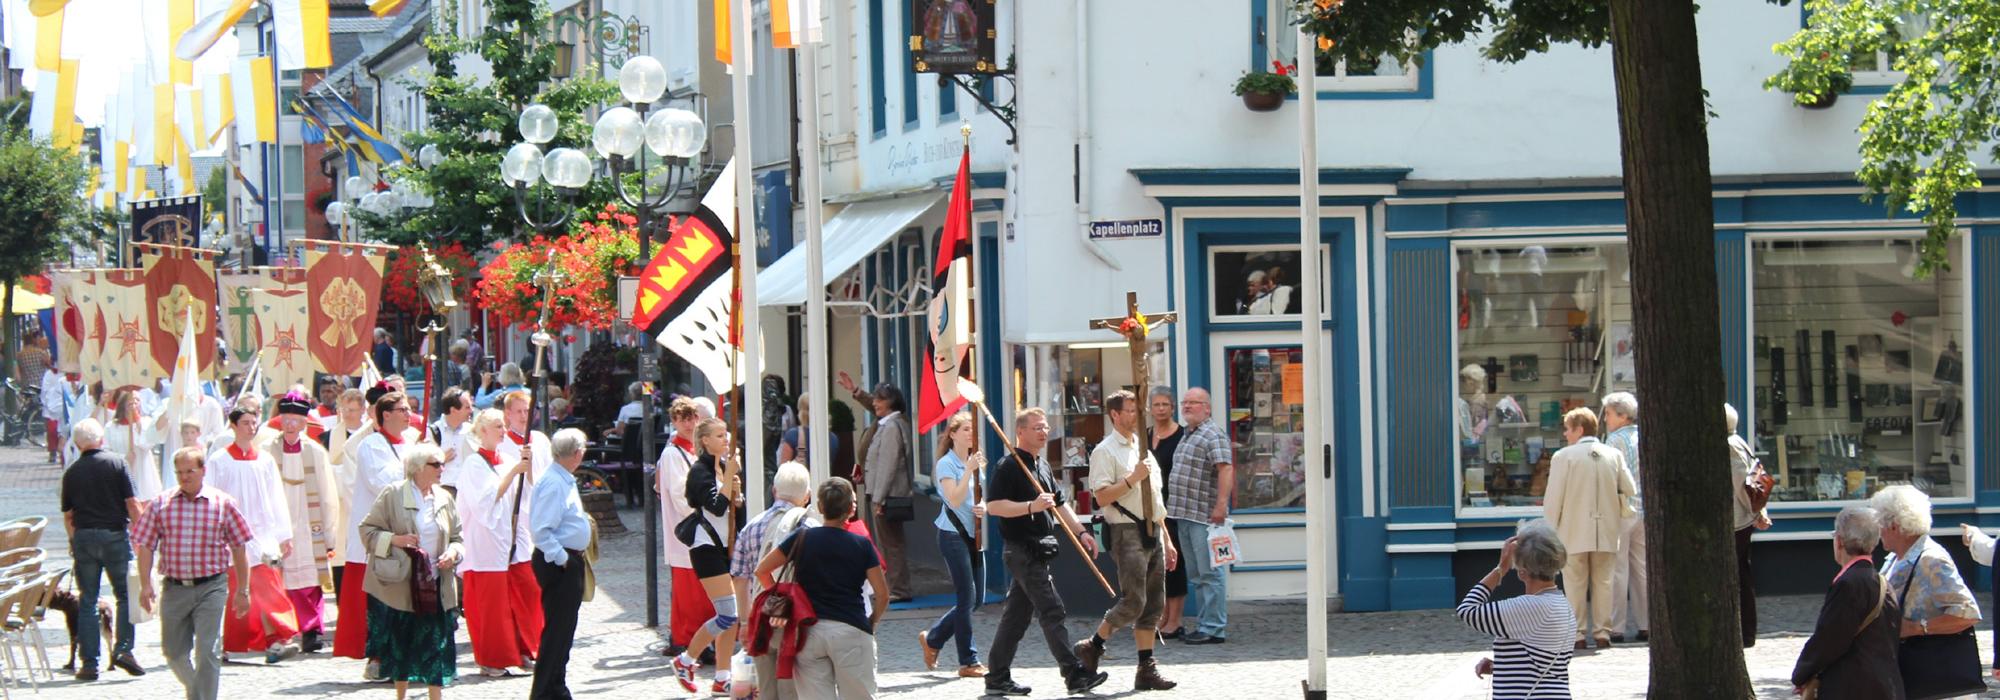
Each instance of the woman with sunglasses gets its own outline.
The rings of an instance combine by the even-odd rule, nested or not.
[[[423,683],[431,700],[440,699],[442,687],[455,679],[455,640],[459,600],[454,570],[463,553],[459,519],[452,496],[438,485],[444,464],[443,453],[431,444],[411,444],[402,451],[403,480],[383,490],[359,525],[359,537],[373,565],[364,584],[370,621],[366,647],[367,655],[378,660],[380,675],[394,682],[397,700],[404,700],[412,683]]]

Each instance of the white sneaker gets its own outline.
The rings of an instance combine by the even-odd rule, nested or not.
[[[535,660],[527,657],[523,657],[523,662],[517,667],[528,673],[532,674],[535,668]]]
[[[508,671],[504,668],[480,666],[480,674],[487,678],[503,678],[508,676]]]
[[[383,682],[389,680],[382,674],[379,661],[369,661],[364,670],[363,679],[367,682]]]
[[[269,647],[265,656],[265,664],[275,664],[282,660],[290,658],[300,653],[301,648],[297,643],[282,642],[273,644]]]

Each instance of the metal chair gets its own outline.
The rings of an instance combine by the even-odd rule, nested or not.
[[[39,546],[40,540],[50,520],[44,516],[25,516],[0,523],[0,534],[8,533],[10,528],[19,525],[27,526],[27,532],[15,535],[22,539],[17,542],[8,542],[0,539],[0,551],[25,546],[30,547]]]
[[[7,551],[32,546],[28,541],[34,536],[32,524],[18,521],[11,521],[0,525],[0,551]]]
[[[39,573],[47,558],[47,551],[38,547],[21,547],[0,553],[0,577],[24,577]]]

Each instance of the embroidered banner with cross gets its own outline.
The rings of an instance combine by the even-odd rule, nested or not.
[[[1128,292],[1126,296],[1128,311],[1123,317],[1090,320],[1090,328],[1114,330],[1126,339],[1131,360],[1133,381],[1136,388],[1138,405],[1144,406],[1148,400],[1150,373],[1149,333],[1153,327],[1176,322],[1178,317],[1174,312],[1143,313],[1139,310],[1137,292]],[[1152,479],[1158,476],[1156,468],[1139,486],[1143,508],[1142,519],[1146,521],[1146,529],[1150,535],[1156,521],[1152,496]],[[1150,450],[1148,417],[1142,413],[1137,423],[1137,445]],[[1141,452],[1142,459],[1150,452]]]
[[[353,376],[360,373],[364,357],[369,351],[381,294],[386,256],[394,247],[369,244],[305,241],[306,285],[310,318],[305,343],[310,353],[315,371],[340,376]]]
[[[294,290],[304,295],[306,275],[303,267],[253,267],[246,270],[219,272],[221,320],[220,327],[226,350],[223,366],[227,374],[247,373],[251,363],[265,343],[259,318],[259,306],[252,293],[261,290]],[[304,339],[302,322],[299,343]],[[269,395],[281,395],[281,391]]]
[[[135,242],[132,247],[138,253],[144,271],[146,300],[150,317],[146,325],[155,376],[171,376],[186,321],[186,310],[193,310],[198,360],[197,375],[212,376],[216,358],[214,317],[218,307],[214,260],[218,253],[210,250]]]

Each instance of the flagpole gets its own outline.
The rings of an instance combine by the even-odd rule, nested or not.
[[[799,55],[796,63],[800,127],[799,148],[801,161],[800,180],[805,220],[804,234],[806,253],[806,317],[807,344],[804,370],[810,399],[807,444],[810,473],[816,485],[831,477],[830,406],[833,400],[830,394],[829,375],[832,366],[828,347],[827,284],[824,273],[821,234],[824,216],[821,183],[821,138],[817,97],[817,57],[819,46],[807,28],[799,27]]]
[[[1306,471],[1307,557],[1307,674],[1303,695],[1309,700],[1322,700],[1327,696],[1328,594],[1327,566],[1329,519],[1327,489],[1331,459],[1326,453],[1322,423],[1325,417],[1322,331],[1319,200],[1316,105],[1317,35],[1302,22],[1297,29],[1297,54],[1299,58],[1300,108],[1300,200],[1299,213],[1300,235],[1302,335],[1301,339],[1305,418],[1302,464]]]
[[[739,0],[737,21],[730,26],[734,37],[732,56],[732,104],[737,222],[736,234],[739,276],[736,305],[739,310],[742,353],[738,369],[742,375],[742,461],[745,479],[744,501],[750,512],[762,512],[766,493],[762,423],[763,412],[761,335],[756,297],[756,226],[751,149],[749,61],[754,48],[752,30],[754,14],[752,0]]]

